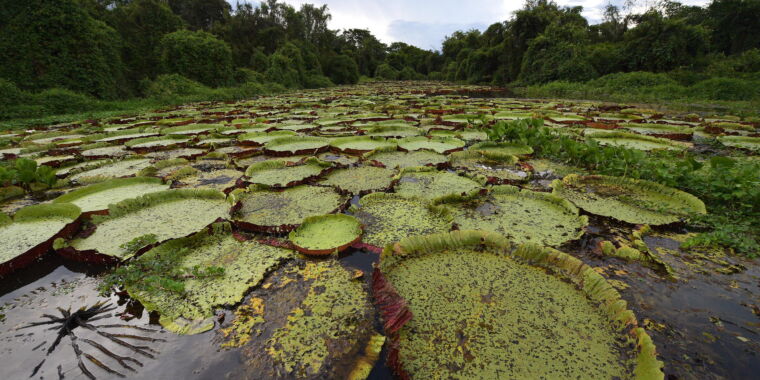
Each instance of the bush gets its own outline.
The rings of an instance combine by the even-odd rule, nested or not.
[[[237,68],[234,74],[234,78],[235,82],[239,84],[252,83],[262,83],[266,80],[262,73],[250,69],[242,68]]]
[[[21,90],[13,83],[4,79],[0,78],[0,106],[6,107],[20,104],[28,100],[29,96],[28,94]]]
[[[287,88],[297,88],[301,87],[300,74],[297,68],[297,63],[285,55],[279,52],[275,52],[270,58],[269,68],[267,70],[265,74],[266,80],[271,82],[278,83]]]
[[[321,88],[334,86],[334,84],[327,76],[321,75],[316,74],[314,75],[306,75],[305,79],[304,88]]]
[[[143,95],[150,98],[159,98],[174,97],[191,96],[208,93],[210,89],[197,82],[184,77],[178,74],[168,74],[158,76],[154,81],[150,81],[143,84]]]
[[[588,84],[593,87],[599,87],[612,92],[626,92],[635,91],[643,87],[651,87],[659,85],[678,85],[676,81],[666,75],[661,73],[657,74],[649,72],[631,72],[629,73],[619,73],[609,74],[591,81]]]
[[[691,96],[704,99],[717,100],[723,100],[746,101],[760,98],[760,83],[758,82],[732,78],[712,78],[697,83],[690,87],[690,91]]]
[[[97,102],[94,98],[65,89],[53,88],[33,95],[34,102],[40,105],[49,113],[53,114],[72,113],[85,111],[94,108]]]
[[[378,66],[375,73],[375,77],[379,79],[386,80],[397,80],[399,77],[399,72],[387,63],[383,63]]]
[[[159,47],[161,65],[163,73],[175,73],[209,86],[215,87],[230,84],[233,76],[232,53],[228,45],[211,34],[201,31],[194,32],[186,30],[182,30],[165,35],[161,40]]]
[[[329,77],[331,81],[337,84],[354,84],[358,82],[359,78],[359,73],[358,66],[354,60],[354,59],[346,55],[337,55],[329,59],[325,69],[325,74]]]
[[[399,72],[398,77],[399,80],[413,80],[418,79],[418,74],[415,70],[410,67],[406,66],[408,67],[405,67]]]

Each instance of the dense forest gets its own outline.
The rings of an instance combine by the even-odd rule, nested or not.
[[[625,96],[638,100],[695,99],[718,101],[758,101],[760,93],[760,0],[715,0],[705,7],[689,6],[670,1],[660,1],[643,13],[624,13],[617,6],[607,5],[602,23],[592,25],[581,15],[582,7],[563,7],[546,0],[530,0],[509,19],[482,30],[457,31],[444,39],[440,52],[425,50],[400,42],[385,45],[365,29],[331,30],[327,25],[331,17],[327,6],[302,5],[300,9],[272,0],[256,4],[238,3],[233,6],[224,0],[1,0],[0,23],[0,119],[123,106],[123,99],[162,99],[163,104],[185,100],[228,100],[298,88],[313,88],[356,83],[362,80],[438,80],[495,85],[521,89],[524,95],[599,98]]]

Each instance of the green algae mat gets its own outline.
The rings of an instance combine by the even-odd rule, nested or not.
[[[535,246],[516,246],[499,235],[473,231],[457,231],[451,233],[409,238],[384,250],[373,283],[376,302],[380,304],[386,331],[394,341],[389,357],[397,373],[414,378],[525,378],[662,379],[661,364],[655,358],[653,344],[642,328],[636,328],[636,320],[614,289],[597,273],[577,260],[560,252]],[[548,274],[545,268],[555,269],[554,274]],[[637,349],[635,342],[643,342]]]
[[[568,241],[577,239],[581,237],[588,222],[587,217],[579,215],[579,210],[569,201],[549,194],[520,189],[513,186],[497,186],[492,188],[489,196],[468,201],[452,202],[445,204],[451,211],[455,223],[463,230],[480,230],[497,232],[517,243],[534,243],[546,246],[558,246]]]
[[[570,201],[579,207],[593,214],[610,217],[633,224],[640,224],[661,225],[681,221],[692,215],[707,213],[703,202],[692,195],[685,192],[648,181],[598,175],[580,176],[571,174],[560,180],[556,180],[552,183],[553,193]]]
[[[178,189],[147,194],[137,198],[125,200],[109,206],[109,216],[94,216],[93,221],[95,231],[88,236],[75,239],[67,246],[79,252],[93,252],[120,260],[125,260],[135,255],[140,248],[147,244],[138,244],[137,250],[130,248],[135,240],[148,235],[153,235],[155,241],[159,242],[174,238],[183,237],[198,231],[220,218],[226,218],[229,214],[229,206],[223,193],[213,190]]]
[[[252,231],[271,232],[286,232],[295,228],[307,217],[332,213],[340,211],[346,204],[347,198],[331,188],[303,185],[279,191],[275,190],[254,189],[236,194],[238,201],[233,210],[232,220],[241,227]]]
[[[126,285],[130,296],[141,302],[147,310],[159,312],[161,325],[170,331],[181,334],[194,334],[209,330],[214,327],[213,312],[215,307],[235,304],[241,301],[248,290],[262,282],[266,274],[275,268],[281,263],[293,258],[296,253],[286,249],[264,245],[255,241],[240,241],[234,237],[228,223],[213,224],[207,231],[201,231],[189,237],[171,240],[150,250],[128,265],[142,269],[139,273],[144,277],[139,281],[132,281]],[[223,268],[223,272],[215,275],[207,276],[196,275],[202,270],[211,267]],[[166,261],[164,265],[171,270],[155,272],[154,262],[158,259]],[[160,285],[168,280],[181,283],[181,290]]]

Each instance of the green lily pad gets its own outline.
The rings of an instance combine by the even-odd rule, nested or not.
[[[361,351],[375,335],[373,326],[374,312],[363,282],[358,280],[335,260],[318,261],[295,261],[276,271],[238,307],[233,318],[219,331],[226,347],[238,347],[244,365],[228,368],[231,378],[282,379],[350,379],[351,374],[361,363]]]
[[[627,178],[596,175],[582,176],[571,174],[560,180],[556,180],[551,184],[554,194],[569,200],[579,207],[591,213],[614,218],[628,223],[637,224],[661,225],[681,221],[690,215],[706,213],[705,205],[701,200],[688,193],[652,182]]]
[[[448,160],[446,156],[442,154],[427,150],[417,150],[419,151],[405,152],[398,151],[388,152],[385,151],[373,152],[364,157],[368,160],[373,160],[382,164],[389,169],[425,166],[435,166],[445,164]]]
[[[237,185],[238,181],[244,174],[243,172],[232,169],[218,169],[220,170],[202,171],[196,171],[192,174],[188,176],[183,176],[178,183],[174,183],[173,185],[179,185],[183,187],[199,189],[213,189],[225,192],[229,191]]]
[[[180,270],[190,272],[195,268],[202,269],[210,267],[218,267],[223,269],[223,275],[204,277],[192,276],[174,280],[182,283],[184,289],[180,292],[158,287],[148,287],[144,281],[137,281],[127,286],[127,290],[132,298],[136,299],[149,311],[156,311],[160,314],[159,323],[168,330],[180,334],[194,334],[210,330],[214,325],[213,316],[214,308],[227,305],[233,305],[241,301],[248,290],[260,284],[268,273],[274,269],[281,263],[295,257],[294,251],[266,245],[253,241],[238,241],[232,234],[228,223],[214,224],[208,231],[202,231],[188,237],[168,241],[148,251],[129,265],[144,268],[145,277],[154,276],[166,276],[166,273],[152,273],[150,263],[158,259],[171,258],[171,265]]]
[[[359,136],[354,136],[352,137],[342,137],[333,139],[330,144],[335,148],[342,152],[350,154],[360,154],[379,149],[395,149],[396,143],[381,137]]]
[[[446,378],[459,379],[503,378],[520,379],[544,378],[551,379],[609,379],[618,378],[663,379],[662,362],[657,361],[654,346],[644,329],[636,327],[636,318],[616,291],[594,270],[577,259],[558,251],[533,245],[515,246],[499,235],[477,231],[455,231],[450,233],[408,238],[384,250],[374,280],[374,293],[384,319],[386,331],[393,339],[389,363],[400,377],[432,379]]]
[[[513,186],[495,186],[486,198],[468,201],[447,203],[455,222],[461,230],[480,230],[500,233],[516,243],[535,243],[545,246],[558,246],[564,243],[581,237],[588,222],[588,217],[579,215],[579,210],[568,201],[550,194],[523,190]]]
[[[320,256],[342,251],[361,238],[362,230],[361,226],[358,220],[352,216],[341,214],[331,214],[325,215],[308,217],[303,221],[299,227],[289,233],[289,239],[294,245],[298,251],[308,255],[313,255]]]
[[[92,185],[72,191],[55,199],[52,203],[71,203],[79,207],[83,213],[92,213],[107,210],[109,205],[122,201],[126,199],[135,198],[147,194],[160,191],[169,190],[169,185],[164,184],[159,178],[141,177],[115,179]]]
[[[292,164],[285,160],[269,160],[253,164],[249,166],[245,173],[248,178],[248,182],[271,187],[289,187],[297,185],[314,178],[318,177],[331,168],[331,164],[314,158],[310,158],[303,162],[296,164]]]
[[[62,233],[66,233],[65,227],[75,221],[79,216],[81,212],[77,206],[69,203],[62,203],[58,204],[48,204],[28,206],[23,208],[16,213],[13,219],[0,212],[0,276],[21,268],[31,263],[51,248],[53,240]]]
[[[142,170],[150,166],[150,159],[132,159],[104,162],[96,168],[86,168],[82,171],[72,174],[67,177],[70,181],[81,183],[91,183],[103,181],[108,179],[133,176],[137,174]]]
[[[360,199],[358,208],[352,208],[353,215],[360,220],[365,227],[363,242],[382,248],[386,245],[399,240],[407,236],[450,231],[452,224],[448,210],[442,207],[432,205],[424,200],[404,197],[397,194],[379,193],[374,193],[365,196]]]
[[[278,156],[287,156],[308,154],[313,155],[320,153],[328,149],[330,140],[321,137],[299,136],[292,136],[290,137],[283,137],[272,140],[265,144],[264,149],[267,154]]]
[[[333,186],[342,191],[357,195],[362,195],[370,192],[388,190],[393,184],[395,172],[389,169],[371,166],[361,166],[344,169],[339,169],[326,176],[325,180],[320,183]]]
[[[229,208],[223,193],[213,190],[178,189],[152,193],[133,199],[125,200],[109,206],[109,216],[93,216],[93,222],[96,227],[95,232],[88,236],[70,241],[70,247],[79,252],[94,252],[120,260],[125,260],[135,255],[137,251],[127,248],[134,240],[147,235],[154,235],[157,242],[189,235],[209,225],[219,218],[226,218],[229,214]]]
[[[505,142],[501,143],[495,142],[482,142],[473,145],[467,150],[477,152],[489,158],[496,159],[505,159],[511,156],[521,156],[533,154],[533,149],[529,146],[517,143],[511,143]]]
[[[688,148],[688,144],[661,138],[637,134],[621,132],[601,132],[595,131],[585,135],[587,139],[595,141],[602,145],[622,147],[646,151],[659,150],[684,150]]]
[[[239,141],[243,144],[254,145],[263,145],[273,140],[280,138],[291,136],[295,136],[298,134],[293,131],[273,131],[271,132],[252,132],[241,135],[237,137],[238,141]]]
[[[233,192],[234,196],[238,198],[239,203],[235,208],[233,215],[234,222],[241,227],[249,230],[267,232],[287,232],[297,227],[306,217],[340,212],[349,200],[332,188],[302,185],[280,191],[257,189],[251,189],[247,192]]]
[[[718,136],[718,141],[722,144],[726,146],[745,149],[757,152],[760,152],[760,137],[738,136]]]
[[[477,180],[444,171],[431,170],[427,168],[408,168],[403,170],[399,177],[399,181],[396,187],[396,193],[402,195],[410,197],[418,197],[431,200],[437,200],[450,197],[472,196],[482,188],[485,183],[486,179]]]
[[[414,151],[423,149],[437,152],[443,154],[462,149],[465,145],[464,141],[455,138],[437,137],[430,138],[422,136],[416,136],[412,137],[408,137],[397,140],[399,148],[409,151]]]
[[[374,125],[369,127],[363,128],[366,136],[389,137],[395,137],[397,138],[415,136],[420,135],[422,131],[414,126],[406,125],[384,125]]]

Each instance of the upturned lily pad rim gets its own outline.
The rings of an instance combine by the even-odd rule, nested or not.
[[[330,146],[340,152],[349,154],[360,155],[379,149],[390,150],[395,150],[397,147],[396,141],[390,140],[383,137],[369,136],[351,136],[349,137],[341,137],[330,140]],[[379,143],[379,146],[373,149],[361,149],[343,146],[353,142],[375,142]]]
[[[545,268],[575,284],[584,295],[597,305],[616,329],[627,335],[635,345],[636,362],[633,375],[636,380],[660,380],[664,378],[663,363],[657,359],[656,348],[652,340],[643,328],[638,327],[637,319],[633,312],[627,308],[627,303],[613,287],[600,274],[577,258],[555,249],[530,244],[516,245],[498,233],[467,230],[421,236],[412,236],[385,247],[373,277],[374,296],[380,306],[386,332],[392,340],[390,357],[398,358],[399,329],[414,317],[403,299],[383,276],[404,260],[447,250],[469,248],[483,250],[500,257],[510,258],[528,265]],[[407,375],[403,368],[403,364],[397,359],[392,363],[397,374]],[[391,324],[391,318],[399,315],[404,312],[408,313],[408,318],[399,323]]]
[[[330,140],[328,138],[313,136],[304,136],[296,135],[273,139],[264,145],[264,152],[274,156],[285,156],[309,154],[315,155],[326,151],[329,147]],[[277,149],[278,147],[297,142],[309,142],[322,143],[318,146],[313,148],[291,149]]]
[[[355,217],[340,213],[338,214],[331,214],[307,217],[303,221],[298,227],[289,233],[288,238],[297,250],[304,254],[312,256],[324,256],[341,252],[356,243],[360,242],[363,230],[361,224]],[[305,233],[308,228],[313,225],[317,225],[326,221],[340,221],[354,238],[348,241],[334,242],[333,246],[325,248],[309,248],[304,246],[309,242],[310,238],[305,236],[298,235]]]
[[[662,185],[658,183],[644,180],[625,177],[619,177],[600,175],[587,175],[569,174],[563,178],[552,181],[550,187],[553,189],[552,194],[562,197],[561,192],[565,190],[568,185],[573,186],[584,183],[584,181],[589,180],[605,182],[614,185],[620,185],[637,187],[646,191],[650,191],[675,198],[680,200],[692,209],[693,214],[706,214],[707,212],[705,204],[700,199],[693,195],[680,190]],[[587,212],[616,219],[615,216],[591,212],[587,210]],[[624,220],[624,222],[631,223],[631,222]],[[685,218],[689,215],[683,215]],[[584,209],[581,205],[579,208]],[[656,225],[652,223],[647,224]]]
[[[79,188],[70,192],[60,196],[52,201],[53,204],[68,203],[95,193],[121,187],[129,186],[139,184],[154,184],[159,185],[164,183],[160,178],[150,177],[129,177],[127,178],[117,178]],[[108,210],[96,210],[94,211],[87,212],[84,214],[92,214]]]
[[[456,151],[463,150],[466,144],[464,141],[453,137],[438,137],[416,136],[411,136],[398,139],[397,142],[399,149],[405,151],[411,151],[425,149],[434,151],[443,154],[448,154]],[[448,144],[453,147],[442,151],[432,148],[426,148],[424,147],[415,149],[411,149],[404,147],[405,143],[419,143],[429,142],[434,143]]]
[[[55,204],[51,203],[28,206],[19,210],[12,218],[4,213],[0,213],[0,229],[15,224],[33,223],[37,221],[53,218],[68,219],[69,223],[65,225],[59,230],[52,233],[48,239],[42,242],[20,254],[4,262],[0,263],[0,278],[16,270],[21,269],[31,264],[40,257],[47,253],[52,247],[55,240],[59,238],[67,238],[73,234],[79,227],[79,216],[82,214],[80,208],[73,204],[69,203],[63,203]]]
[[[333,163],[321,160],[315,157],[309,157],[294,163],[286,159],[273,159],[252,164],[245,170],[245,176],[249,178],[245,181],[251,183],[255,186],[266,188],[286,188],[300,185],[306,182],[324,175],[334,168]],[[271,186],[263,184],[257,184],[252,181],[251,178],[256,172],[293,167],[297,167],[298,166],[313,166],[321,169],[320,172],[314,175],[305,177],[299,180],[292,181],[280,186]]]

